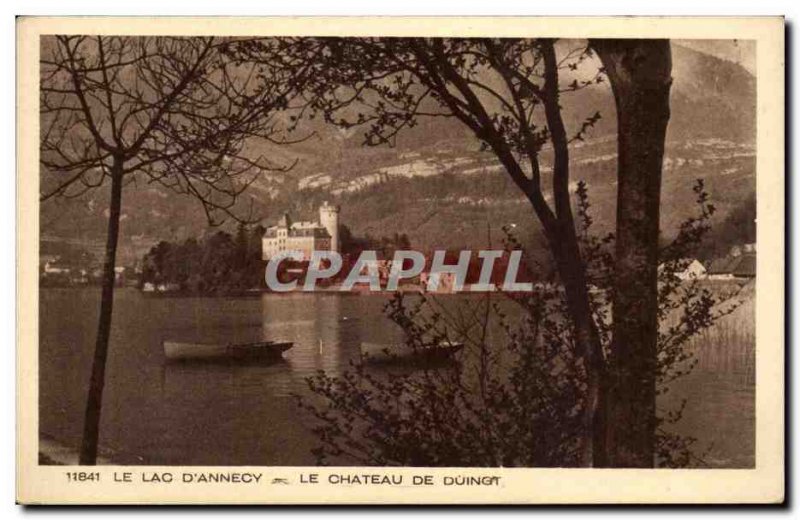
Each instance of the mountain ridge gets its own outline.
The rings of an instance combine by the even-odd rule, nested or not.
[[[420,119],[418,127],[400,135],[396,147],[363,148],[359,132],[346,133],[330,128],[298,146],[278,149],[269,146],[262,151],[282,165],[299,157],[299,163],[290,173],[262,178],[252,185],[242,203],[252,203],[264,218],[263,225],[269,225],[286,210],[301,217],[311,216],[322,199],[342,205],[342,222],[358,234],[407,233],[416,247],[483,247],[487,238],[475,228],[486,229],[486,223],[518,223],[525,235],[536,236],[537,224],[525,202],[491,154],[480,151],[479,143],[460,122],[442,118]],[[740,65],[679,45],[673,45],[672,115],[668,129],[664,176],[662,226],[668,233],[690,208],[692,178],[703,176],[723,215],[755,190],[755,78]],[[611,92],[605,84],[576,93],[564,105],[564,120],[570,129],[599,109],[603,117],[586,142],[571,148],[572,182],[582,179],[588,181],[599,229],[613,224],[616,167],[615,114]],[[131,262],[153,243],[161,239],[179,240],[209,232],[198,202],[168,194],[162,188],[148,185],[126,191],[123,197],[122,250],[124,261]],[[42,204],[42,232],[50,237],[95,242],[104,238],[107,190],[101,189],[75,200]]]

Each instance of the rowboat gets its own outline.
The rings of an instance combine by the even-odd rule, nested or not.
[[[463,343],[445,341],[435,344],[429,344],[414,348],[404,344],[389,344],[362,342],[360,349],[362,360],[373,362],[441,362],[451,360],[455,354],[463,348]]]
[[[282,353],[293,346],[293,342],[277,342],[273,341],[231,344],[191,343],[183,342],[163,341],[165,357],[169,360],[209,360],[220,359],[251,360],[276,359],[281,357]]]

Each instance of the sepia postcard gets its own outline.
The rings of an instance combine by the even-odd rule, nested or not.
[[[17,19],[17,502],[24,504],[507,504],[782,503],[784,495],[784,18],[557,18],[270,18],[22,17]]]

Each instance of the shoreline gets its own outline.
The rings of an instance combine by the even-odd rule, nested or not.
[[[79,457],[79,453],[78,449],[64,444],[45,434],[40,434],[38,448],[38,465],[78,465]],[[112,463],[111,459],[105,455],[98,455],[97,460],[97,465],[108,465]]]
[[[306,291],[301,288],[283,292],[277,292],[264,289],[249,290],[226,293],[200,293],[185,291],[144,291],[135,287],[121,287],[116,290],[132,290],[146,298],[259,298],[265,295],[288,296],[300,294],[354,297],[390,297],[398,293],[406,295],[455,296],[469,296],[491,294],[503,294],[503,291],[471,291],[466,289],[452,292],[442,291],[426,291],[416,286],[401,287],[396,291],[372,291],[367,289],[342,291],[338,284],[326,287],[320,287],[312,291]],[[703,285],[714,288],[743,289],[753,284],[755,278],[748,279],[733,279],[729,280],[709,279],[697,280]],[[100,286],[78,286],[41,287],[43,289],[70,290],[96,289],[100,291]],[[736,289],[731,291],[736,294]]]

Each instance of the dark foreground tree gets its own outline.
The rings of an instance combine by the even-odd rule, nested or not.
[[[454,117],[468,127],[484,147],[492,152],[530,204],[543,229],[559,277],[564,287],[566,304],[579,351],[587,373],[581,465],[652,466],[655,420],[656,278],[661,165],[665,127],[669,117],[668,101],[671,67],[668,40],[594,41],[574,49],[559,49],[551,39],[305,38],[288,41],[284,51],[307,57],[314,66],[315,87],[308,91],[308,101],[331,123],[347,128],[361,124],[367,127],[365,142],[370,145],[392,143],[399,132],[416,124],[419,117]],[[578,239],[570,197],[570,143],[580,141],[601,116],[592,112],[570,134],[561,112],[566,94],[603,80],[607,71],[617,104],[619,163],[617,269],[613,306],[620,322],[614,322],[615,352],[607,357],[592,313],[586,269]],[[245,58],[268,63],[274,57],[256,46],[241,51]],[[597,49],[605,67],[585,75],[584,63]],[[552,187],[548,194],[543,186],[548,180]]]
[[[262,157],[247,153],[244,140],[255,137],[270,140],[280,131],[280,123],[269,119],[272,113],[287,106],[287,98],[303,76],[302,68],[278,61],[259,77],[252,66],[236,65],[224,56],[223,52],[228,41],[216,38],[54,36],[41,38],[41,156],[43,201],[55,196],[73,197],[110,183],[110,200],[99,320],[87,401],[80,464],[96,463],[100,417],[112,315],[115,270],[123,187],[140,183],[157,183],[178,193],[197,197],[212,224],[228,218],[247,219],[248,215],[236,204],[238,196],[264,171],[278,168]]]
[[[613,313],[613,338],[609,355],[596,427],[602,454],[595,464],[617,467],[650,467],[653,463],[656,422],[656,374],[658,338],[658,275],[660,199],[662,166],[667,125],[670,117],[669,94],[672,80],[670,44],[668,40],[595,40],[590,43],[602,60],[614,94],[617,113],[618,183]]]
[[[454,362],[442,364],[410,363],[402,359],[380,364],[364,360],[342,375],[331,376],[321,372],[308,380],[315,397],[298,400],[317,420],[312,427],[320,442],[315,451],[320,464],[498,467],[570,467],[581,463],[586,374],[574,337],[563,292],[557,286],[540,284],[533,293],[488,294],[479,298],[438,301],[435,297],[409,298],[399,294],[387,305],[388,315],[404,332],[407,344],[417,349],[430,342],[451,341],[465,344]],[[693,340],[713,323],[737,308],[737,302],[714,296],[702,280],[683,281],[675,275],[684,271],[708,229],[713,208],[708,201],[701,182],[695,185],[699,214],[683,223],[677,237],[660,252],[658,319],[660,324],[655,377],[659,395],[665,395],[676,380],[692,371],[696,361],[697,347]],[[577,189],[577,216],[581,225],[580,242],[593,290],[591,296],[593,313],[604,348],[610,347],[612,324],[608,303],[614,288],[614,237],[597,238],[591,235],[587,187],[581,182]],[[681,419],[686,401],[662,401],[656,420],[654,463],[659,467],[698,467],[708,465],[694,446],[696,439],[676,432],[672,425]],[[520,244],[510,235],[507,247],[517,249]]]

